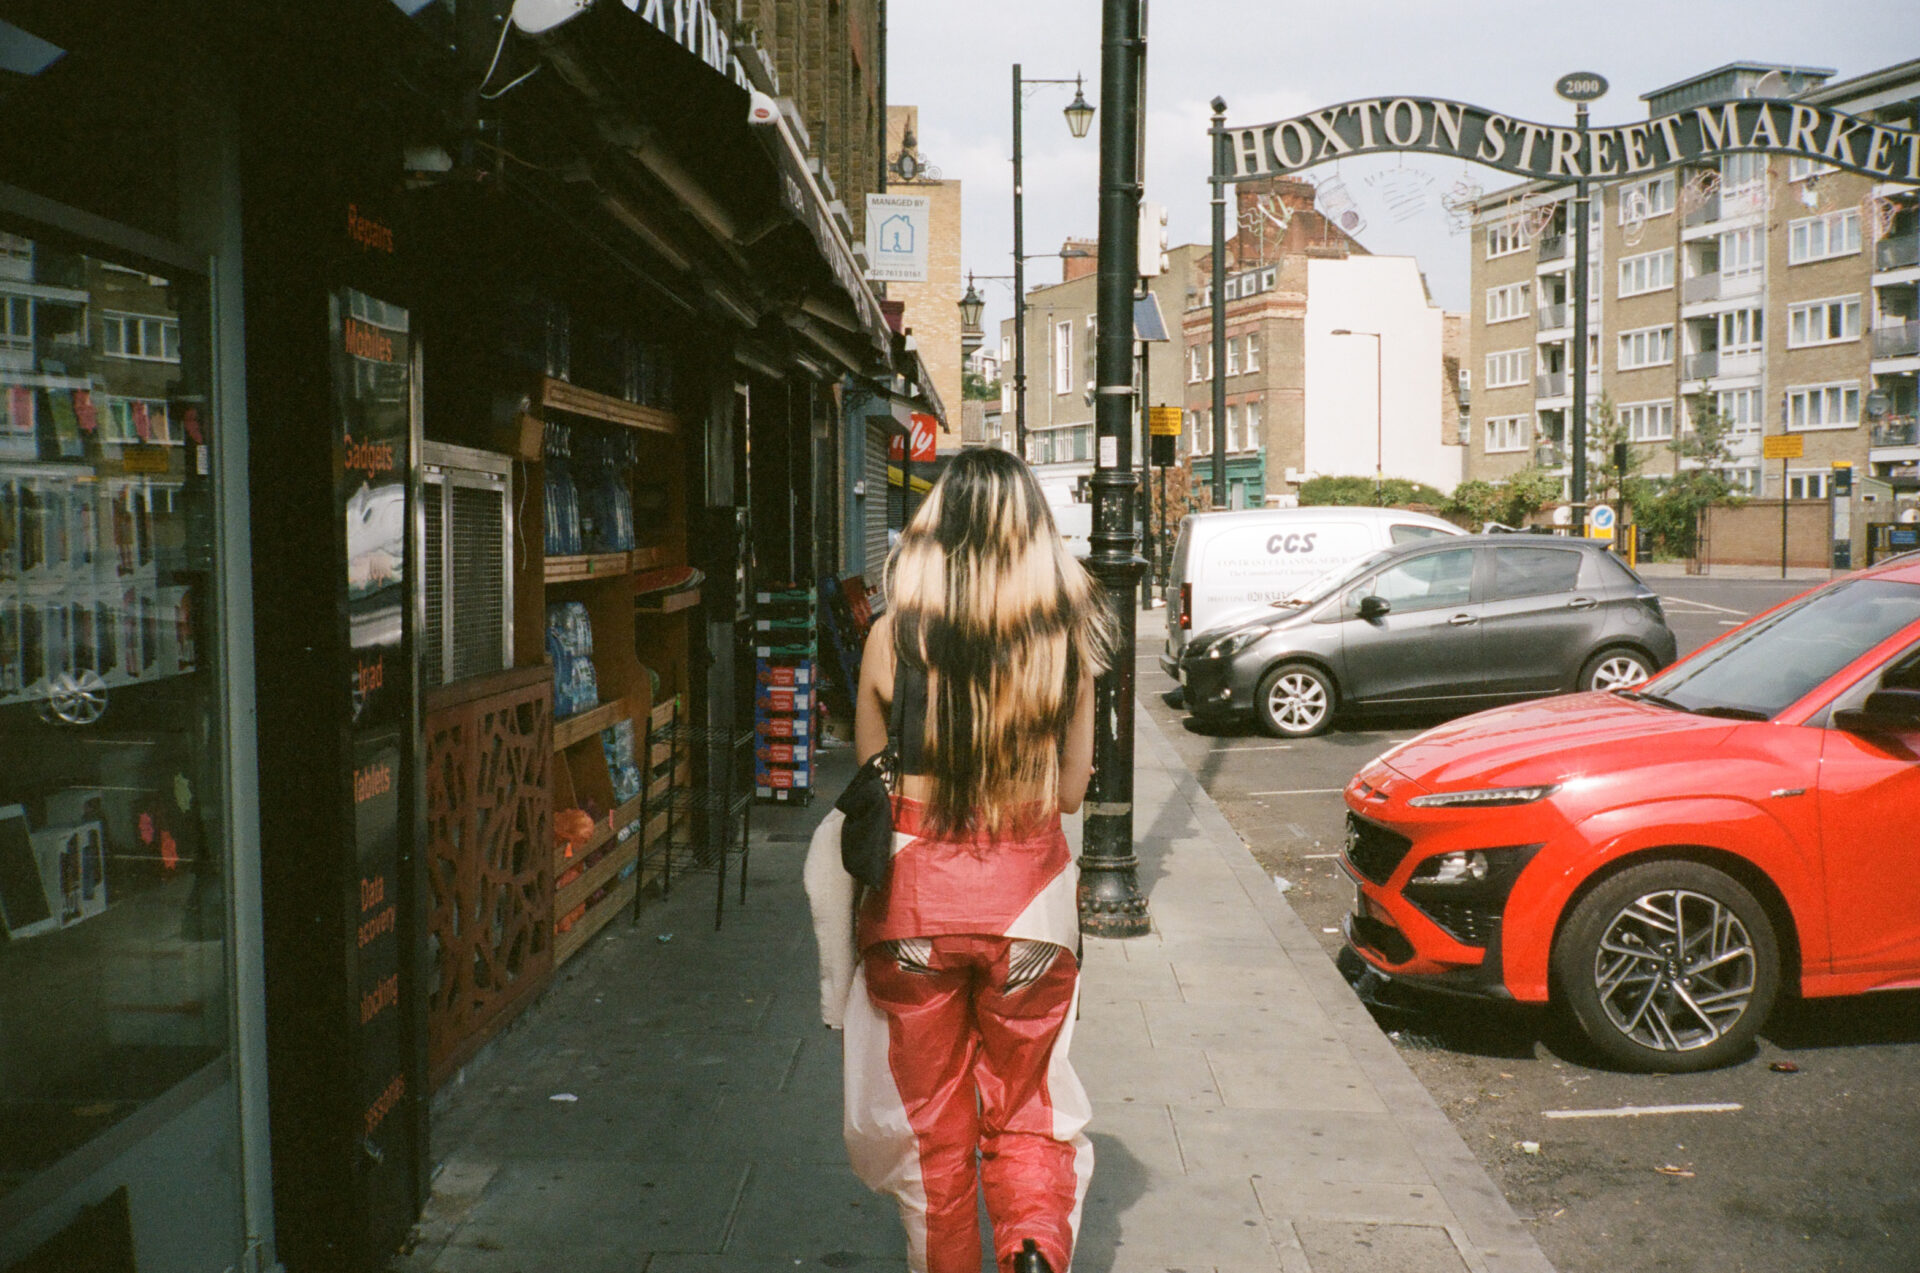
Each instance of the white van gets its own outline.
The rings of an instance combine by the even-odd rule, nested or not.
[[[1382,548],[1417,539],[1466,533],[1458,527],[1437,517],[1391,508],[1327,506],[1223,511],[1187,515],[1181,520],[1172,556],[1166,593],[1167,639],[1159,663],[1174,676],[1189,634],[1205,631],[1299,591],[1300,586]]]

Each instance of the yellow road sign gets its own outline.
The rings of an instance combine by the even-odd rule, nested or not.
[[[1174,406],[1151,406],[1149,410],[1149,420],[1150,434],[1154,436],[1179,436],[1182,431],[1182,409]]]
[[[1804,438],[1797,434],[1767,435],[1763,440],[1763,458],[1771,460],[1801,458],[1804,454]]]

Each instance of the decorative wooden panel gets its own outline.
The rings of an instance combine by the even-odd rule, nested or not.
[[[426,786],[428,839],[429,933],[432,974],[429,989],[429,1077],[436,1088],[512,1017],[547,980],[553,967],[553,915],[551,770],[553,756],[550,671],[542,665],[448,686],[428,696]]]

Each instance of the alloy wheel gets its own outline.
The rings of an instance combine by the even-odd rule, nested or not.
[[[1608,691],[1630,687],[1648,679],[1649,672],[1644,662],[1632,654],[1616,653],[1603,658],[1594,669],[1590,678],[1589,688],[1598,691]]]
[[[1284,731],[1290,733],[1313,731],[1324,721],[1329,707],[1327,689],[1318,677],[1302,671],[1289,671],[1275,678],[1268,690],[1267,709],[1269,718]]]
[[[1607,925],[1594,956],[1593,989],[1612,1026],[1639,1046],[1662,1052],[1685,1052],[1706,1047],[1723,1037],[1746,1014],[1754,996],[1758,964],[1754,942],[1740,918],[1720,900],[1699,892],[1676,888],[1643,894],[1621,908]]]

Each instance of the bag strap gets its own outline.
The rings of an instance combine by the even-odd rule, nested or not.
[[[892,689],[887,735],[882,754],[886,759],[890,787],[897,787],[900,761],[903,753],[902,742],[905,720],[905,697],[899,663],[896,658],[894,682]]]

